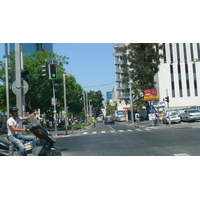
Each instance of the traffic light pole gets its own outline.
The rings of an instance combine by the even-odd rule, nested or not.
[[[19,110],[18,111],[19,116],[22,116],[22,93],[21,76],[21,62],[20,43],[15,43],[15,72],[16,88],[16,105]],[[22,126],[22,124],[19,125]]]
[[[168,101],[167,102],[168,108],[169,122],[169,126],[171,126],[171,122],[169,112],[169,102],[168,89],[166,89],[166,93]]]
[[[56,105],[55,92],[54,80],[52,79],[53,93],[54,107],[54,112],[53,110],[54,116],[54,120],[55,132],[57,136],[57,126],[56,113]]]

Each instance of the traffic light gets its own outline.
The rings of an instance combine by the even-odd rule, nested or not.
[[[46,65],[43,65],[42,68],[42,72],[41,76],[44,77],[48,78],[49,76],[48,68],[48,64],[46,62]]]
[[[169,96],[168,96],[164,98],[164,102],[165,101],[169,103]]]
[[[49,64],[49,79],[56,79],[57,78],[56,65],[57,64]]]

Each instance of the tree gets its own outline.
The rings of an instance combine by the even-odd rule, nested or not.
[[[156,81],[155,83],[154,78],[154,77],[156,73],[158,73],[159,68],[158,67],[160,63],[160,59],[163,56],[159,53],[159,49],[162,49],[162,46],[157,43],[131,43],[127,45],[126,50],[127,53],[124,55],[126,60],[126,62],[124,66],[124,73],[125,77],[124,81],[129,81],[129,77],[132,81],[131,86],[132,89],[134,102],[137,108],[141,108],[144,104],[143,99],[143,91],[146,89],[151,89],[155,88]]]
[[[99,89],[98,91],[94,92],[96,91],[89,91],[88,94],[88,100],[91,100],[92,109],[95,111],[96,116],[100,116],[98,115],[101,114],[101,108],[103,108],[103,101],[104,101],[102,93]]]
[[[52,52],[46,51],[42,51],[44,52],[39,52],[24,56],[24,70],[28,70],[29,74],[25,77],[29,85],[29,89],[25,97],[26,99],[26,110],[30,112],[35,109],[39,108],[43,111],[49,110],[51,106],[51,99],[53,95],[52,92],[52,83],[49,79],[41,77],[42,69],[41,65],[45,65],[47,59],[48,63],[52,59],[54,59],[56,64],[57,70],[57,78],[55,81],[55,90],[57,102],[63,102],[63,73],[65,73],[64,64],[68,64],[67,57],[65,56],[60,56]],[[9,85],[12,86],[12,80],[11,75],[15,68],[15,59],[14,54],[15,53],[11,52],[8,58],[9,68],[8,66],[9,76]],[[5,65],[3,61],[0,64],[0,80],[5,83]],[[75,83],[75,78],[71,77],[67,84],[68,86],[68,94],[72,89],[74,93],[74,87],[69,85],[76,84],[78,89],[78,85]],[[16,96],[10,91],[10,105],[16,105]],[[0,98],[2,98],[5,93],[0,94]],[[79,88],[81,91],[81,87],[79,84]],[[5,104],[7,102],[1,102]],[[5,84],[3,85],[5,88]]]

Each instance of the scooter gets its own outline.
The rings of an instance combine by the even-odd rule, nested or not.
[[[26,141],[28,142],[22,141],[24,144],[26,152],[26,155],[31,156],[61,156],[61,153],[59,149],[55,147],[54,146],[54,145],[56,142],[55,138],[46,130],[42,127],[35,117],[36,116],[32,116],[30,117],[31,123],[29,129],[38,139],[37,141],[37,145],[34,147],[32,146],[32,142]],[[0,155],[7,156],[14,156],[17,154],[17,150],[15,146],[10,142],[6,136],[0,136]]]

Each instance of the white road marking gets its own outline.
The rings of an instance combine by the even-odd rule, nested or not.
[[[116,130],[112,130],[111,133],[114,133],[115,131]]]
[[[137,131],[143,131],[140,129],[134,129]]]
[[[88,134],[88,132],[83,132],[83,135]]]
[[[186,153],[180,153],[178,154],[172,154],[175,156],[192,156]]]
[[[124,132],[124,130],[117,130],[120,132]]]
[[[132,131],[134,131],[129,129],[126,131],[130,131],[128,132]]]
[[[147,128],[143,129],[147,131],[152,130],[148,128]]]
[[[106,131],[101,131],[101,133],[106,133]]]
[[[94,131],[96,132],[92,132],[92,134],[96,134],[98,132]]]
[[[107,126],[109,127],[113,130],[111,131],[115,131],[115,129],[109,125]]]

